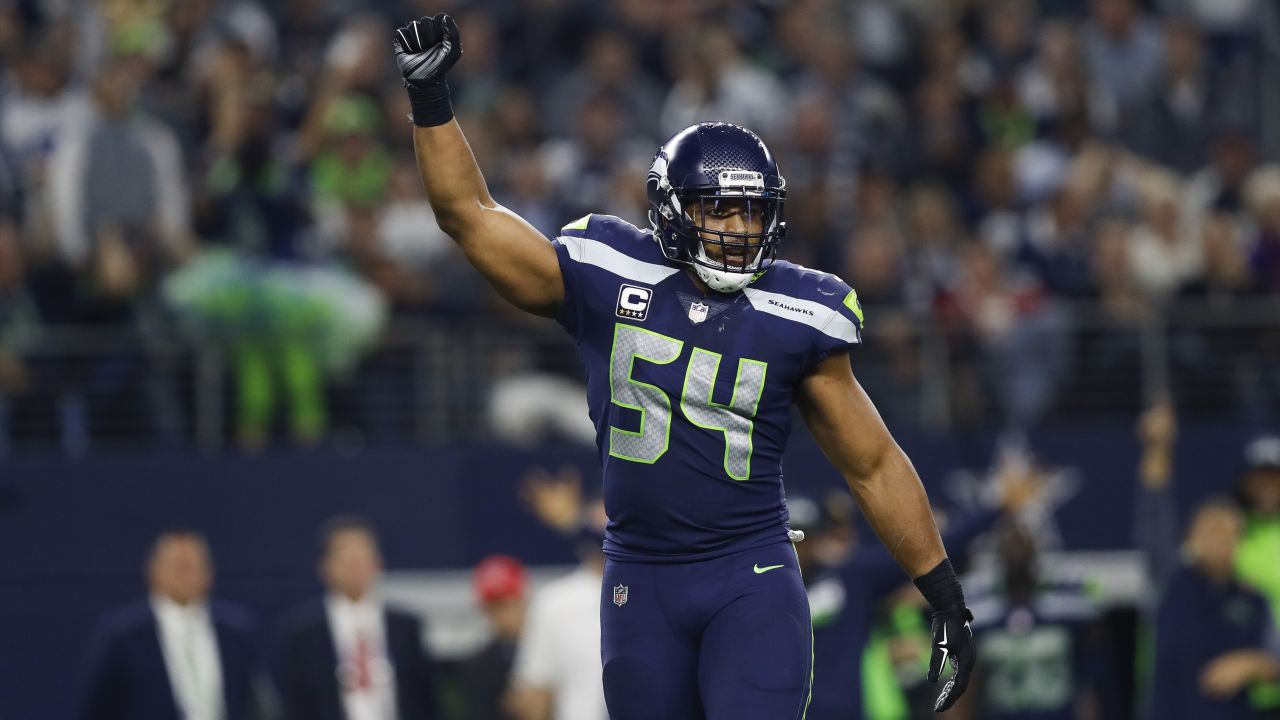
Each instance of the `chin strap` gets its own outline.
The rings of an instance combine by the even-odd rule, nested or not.
[[[702,264],[696,260],[710,262],[710,258],[706,255],[705,248],[699,246],[697,259],[691,264],[698,275],[712,290],[723,293],[730,293],[739,291],[748,285],[760,275],[761,271],[758,267],[750,272],[735,272],[714,269]],[[763,253],[762,248],[753,260],[753,264],[759,263]]]
[[[694,263],[695,272],[712,290],[723,293],[731,293],[739,291],[748,285],[755,278],[753,273],[734,273],[716,270]]]

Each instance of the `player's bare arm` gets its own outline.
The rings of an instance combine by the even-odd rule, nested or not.
[[[439,227],[456,241],[468,259],[504,298],[525,311],[549,317],[556,316],[563,299],[563,285],[554,247],[534,227],[493,199],[460,126],[452,116],[444,75],[461,54],[461,42],[457,27],[447,15],[419,19],[395,31],[394,42],[397,63],[403,75],[413,108],[415,154],[424,186]]]
[[[830,461],[845,478],[862,511],[885,546],[933,606],[933,651],[929,672],[929,681],[936,681],[950,658],[956,671],[943,688],[935,704],[935,711],[947,710],[966,689],[974,659],[969,612],[965,607],[963,595],[945,551],[924,489],[910,461],[888,432],[874,405],[853,376],[848,353],[838,351],[825,359],[800,384],[797,402],[808,427]]]
[[[848,353],[835,353],[824,360],[801,384],[799,407],[808,426],[828,458],[845,479],[869,522],[888,550],[908,574],[914,578],[926,573],[947,557],[926,494],[910,461],[892,438],[874,406],[852,374]]]

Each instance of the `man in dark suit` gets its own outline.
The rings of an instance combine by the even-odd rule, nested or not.
[[[296,609],[286,626],[279,655],[279,684],[281,696],[288,720],[431,720],[438,717],[432,665],[424,649],[422,623],[416,616],[386,606],[374,592],[382,568],[377,542],[371,526],[363,519],[346,517],[331,520],[323,530],[320,573],[327,590],[326,596]]]
[[[208,601],[213,572],[206,542],[199,534],[184,530],[162,533],[155,542],[148,563],[149,599],[116,611],[102,621],[92,644],[87,684],[79,716],[85,720],[242,720],[253,716],[252,682],[257,656],[247,612],[230,604]]]

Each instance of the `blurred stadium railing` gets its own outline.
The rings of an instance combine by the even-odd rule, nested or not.
[[[1179,303],[1159,312],[1120,313],[1103,305],[1054,303],[1036,314],[1036,321],[993,330],[954,327],[932,315],[913,314],[897,308],[868,308],[864,344],[854,353],[855,372],[892,426],[935,430],[996,425],[1021,429],[1062,420],[1131,417],[1146,403],[1172,386],[1179,405],[1201,417],[1264,421],[1280,407],[1280,300],[1269,298],[1222,308],[1209,303]],[[220,348],[194,346],[153,334],[106,328],[58,328],[41,332],[29,355],[41,376],[37,391],[8,405],[3,424],[11,453],[56,449],[73,455],[100,448],[192,447],[211,454],[233,447],[237,394],[229,359]],[[585,418],[585,408],[570,390],[580,381],[580,367],[571,341],[553,324],[437,323],[417,321],[394,324],[354,370],[330,383],[326,391],[329,441],[359,448],[365,443],[440,442],[510,438],[493,420],[496,388],[503,384],[532,382],[534,400],[517,405],[540,423],[547,404]]]

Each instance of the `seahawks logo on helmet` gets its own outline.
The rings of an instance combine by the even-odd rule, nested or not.
[[[646,186],[654,237],[667,259],[691,266],[708,287],[719,292],[735,292],[746,286],[775,260],[777,247],[785,239],[786,225],[784,220],[785,182],[771,153],[758,136],[749,130],[730,123],[701,123],[679,132],[659,149],[649,170]],[[760,218],[760,229],[741,232],[711,229],[704,224],[709,213],[717,213],[725,201],[737,204],[748,219]]]

